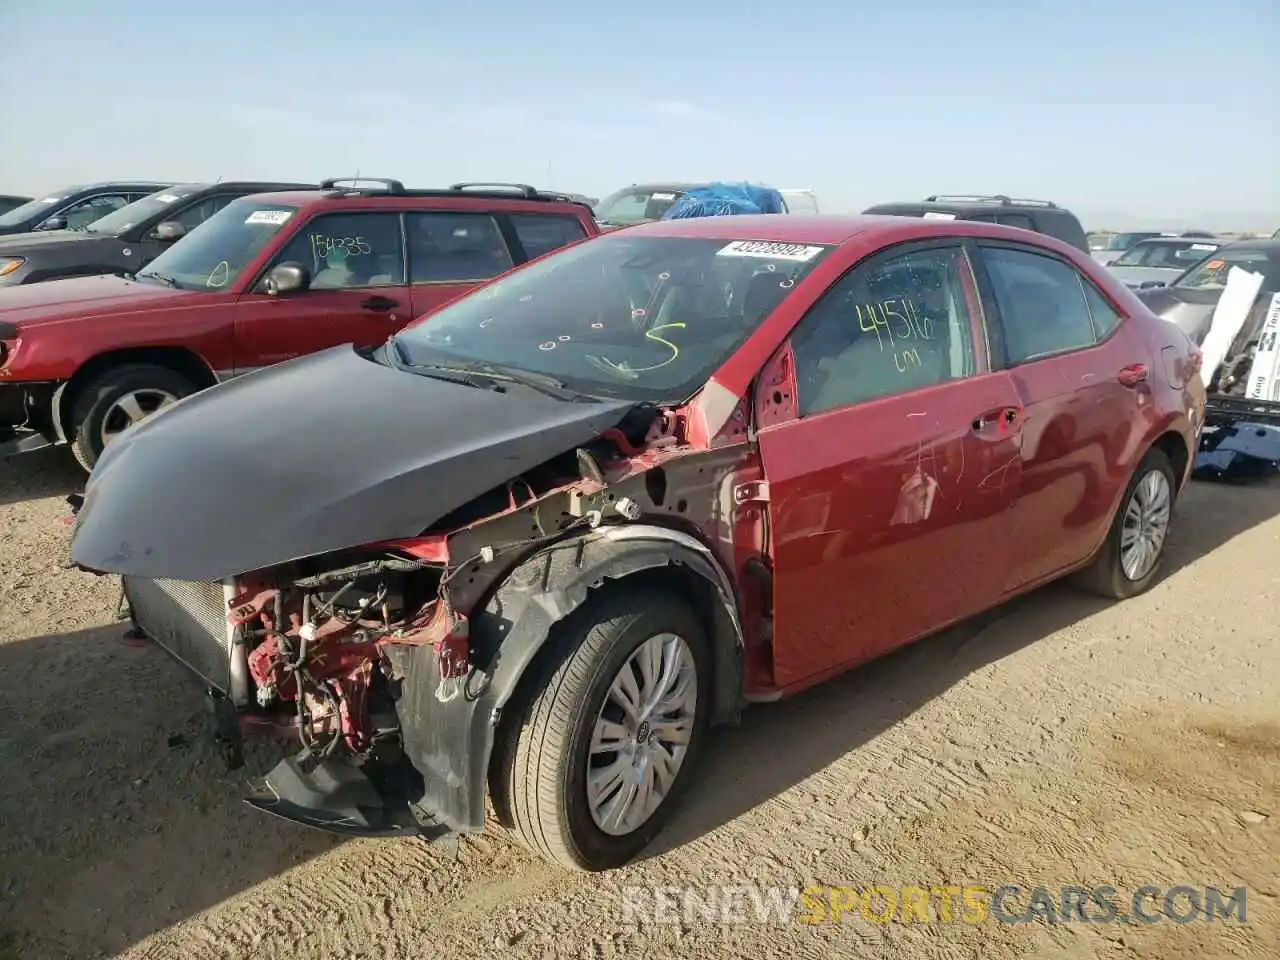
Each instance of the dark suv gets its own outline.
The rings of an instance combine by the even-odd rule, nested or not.
[[[185,184],[167,187],[79,228],[0,237],[0,288],[66,277],[135,272],[239,196],[275,191],[316,189],[311,184],[262,182],[224,182],[213,184]]]
[[[862,211],[866,214],[909,216],[939,219],[956,219],[1001,224],[1030,230],[1054,237],[1078,249],[1089,252],[1085,231],[1076,215],[1050,201],[1014,198],[1004,195],[932,195],[920,202],[895,202],[878,204]]]
[[[14,195],[4,195],[0,194],[0,214],[7,213],[22,205],[30,202],[33,198],[24,196]]]
[[[173,182],[139,181],[110,181],[88,185],[70,186],[27,202],[0,216],[0,234],[15,234],[46,230],[60,230],[85,226],[124,206],[171,185]]]

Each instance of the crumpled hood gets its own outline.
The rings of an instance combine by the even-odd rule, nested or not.
[[[425,377],[374,363],[345,345],[268,368],[198,393],[125,434],[107,448],[89,480],[72,545],[73,562],[92,570],[152,578],[213,581],[313,555],[379,541],[413,536],[470,500],[545,460],[586,443],[620,422],[635,402],[569,403],[511,384],[506,394]]]
[[[214,294],[174,289],[157,283],[135,281],[119,276],[104,275],[58,279],[0,289],[0,321],[14,324],[20,328],[34,323],[102,315],[109,313],[127,313],[170,306],[178,302],[194,303],[193,298],[205,299]]]

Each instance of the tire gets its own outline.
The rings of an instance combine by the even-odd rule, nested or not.
[[[166,396],[176,400],[196,392],[197,386],[184,376],[166,367],[152,364],[128,364],[111,369],[99,375],[78,391],[71,412],[72,439],[71,448],[77,460],[86,471],[91,471],[105,446],[104,428],[109,430],[121,424],[122,410],[116,406],[129,395],[137,395],[146,413],[153,412],[146,407],[157,397]]]
[[[1105,597],[1121,600],[1143,593],[1152,585],[1159,571],[1164,554],[1177,490],[1174,472],[1166,453],[1156,448],[1151,448],[1139,463],[1126,488],[1106,539],[1090,565],[1078,574],[1077,581],[1082,586]],[[1141,510],[1144,497],[1148,497],[1153,488],[1158,488],[1163,479],[1163,531],[1157,541],[1154,562],[1140,566],[1135,577],[1126,572],[1123,550],[1126,526],[1132,526],[1134,510]]]
[[[697,616],[676,593],[653,590],[631,592],[617,588],[599,595],[568,618],[548,641],[547,657],[530,669],[537,669],[523,698],[513,698],[504,718],[504,736],[497,746],[491,792],[501,819],[513,827],[529,847],[551,861],[574,870],[597,871],[622,866],[642,850],[662,828],[689,782],[707,732],[711,694],[711,659],[708,641]],[[588,762],[593,732],[613,682],[624,668],[632,671],[632,657],[650,640],[666,633],[684,641],[683,655],[697,673],[684,681],[685,689],[697,690],[685,751],[664,796],[646,820],[605,831],[588,801]],[[654,770],[661,768],[650,759],[634,768],[619,751],[611,755],[628,772]],[[674,755],[665,745],[652,746],[657,738],[651,730],[648,744],[630,749],[650,750],[649,757]],[[608,703],[608,714],[622,716],[615,703]],[[635,731],[643,742],[647,723],[641,723]]]

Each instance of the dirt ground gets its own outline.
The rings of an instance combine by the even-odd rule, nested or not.
[[[675,822],[646,859],[608,876],[572,875],[542,864],[499,830],[463,842],[457,861],[416,840],[343,842],[265,817],[236,802],[245,772],[225,773],[208,741],[199,688],[157,649],[124,645],[113,617],[118,585],[65,570],[64,503],[80,479],[63,457],[49,451],[0,465],[0,958],[282,958],[718,956],[917,958],[1280,958],[1280,547],[1280,488],[1193,485],[1180,507],[1164,579],[1145,597],[1114,606],[1056,585],[789,702],[751,709],[741,727],[717,733],[704,770]],[[622,923],[623,886],[826,885],[1063,885],[1247,887],[1247,924],[874,924],[854,914],[841,923]],[[254,772],[273,763],[276,746],[262,742],[250,751]]]

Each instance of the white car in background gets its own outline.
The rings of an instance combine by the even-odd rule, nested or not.
[[[1171,282],[1191,267],[1203,260],[1224,245],[1221,240],[1186,237],[1156,237],[1139,241],[1107,265],[1109,270],[1130,288],[1160,286]]]

